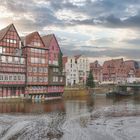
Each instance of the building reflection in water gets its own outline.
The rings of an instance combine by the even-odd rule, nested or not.
[[[65,112],[65,108],[64,105],[63,100],[56,100],[56,101],[40,102],[36,101],[38,102],[27,101],[23,101],[7,102],[0,102],[0,113],[37,113],[37,114],[41,113],[54,112],[56,111]]]
[[[117,106],[122,105],[127,108],[127,107],[129,104],[136,105],[134,104],[139,104],[140,99],[139,95],[138,97],[133,96],[135,97],[115,98],[107,98],[104,96],[98,96],[92,97],[88,96],[90,97],[85,97],[73,99],[66,100],[62,99],[63,100],[47,101],[42,102],[38,101],[33,101],[35,102],[29,101],[18,101],[12,102],[14,101],[8,102],[0,102],[0,113],[29,113],[33,114],[50,113],[57,112],[66,114],[66,117],[69,118],[78,116],[83,115],[87,113],[91,113],[94,111],[99,109],[103,107]]]

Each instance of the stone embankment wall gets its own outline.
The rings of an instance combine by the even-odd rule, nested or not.
[[[72,97],[85,96],[92,95],[97,94],[95,95],[101,94],[105,94],[111,90],[113,90],[114,86],[106,85],[108,86],[103,86],[90,89],[82,88],[65,88],[63,95],[64,98]]]
[[[86,89],[74,88],[67,88],[64,90],[63,97],[65,98],[74,97],[85,96],[89,95],[88,91]]]

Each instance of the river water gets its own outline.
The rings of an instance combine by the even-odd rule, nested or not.
[[[18,102],[20,101],[12,102],[0,102],[0,140],[139,140],[140,138],[140,96],[127,97],[115,98],[107,98],[103,95],[91,97],[84,97],[73,99],[50,101],[41,102],[39,101],[26,101]]]

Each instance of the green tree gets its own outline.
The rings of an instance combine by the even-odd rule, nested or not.
[[[86,86],[92,88],[96,87],[95,86],[93,75],[91,69],[90,72],[87,78],[86,82]]]
[[[63,60],[62,59],[63,55],[61,51],[62,50],[60,50],[58,58],[59,70],[61,73],[63,69],[63,61],[62,63]]]

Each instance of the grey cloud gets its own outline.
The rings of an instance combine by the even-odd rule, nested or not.
[[[127,43],[131,45],[140,46],[140,38],[135,38],[137,39],[130,39],[121,41]]]
[[[110,57],[119,57],[123,56],[127,58],[133,59],[140,59],[139,57],[140,51],[140,49],[134,49],[136,50],[128,49],[123,49],[117,48],[119,49],[115,48],[116,49],[109,48],[103,49],[105,50],[100,50],[100,48],[97,48],[101,51],[93,51],[86,49],[88,50],[81,50],[83,49],[75,50],[68,50],[70,49],[63,48],[62,50],[64,54],[69,55],[67,56],[72,55],[81,54],[91,57],[105,57],[103,56]]]
[[[62,1],[54,0],[43,0],[45,1],[49,1],[50,5],[50,6],[43,5],[40,7],[34,0],[30,0],[30,2],[27,1],[29,0],[16,1],[18,0],[4,0],[6,1],[1,1],[1,5],[5,6],[8,10],[22,17],[23,14],[26,14],[31,13],[36,21],[32,23],[35,28],[40,26],[42,28],[47,25],[49,25],[62,26],[60,27],[66,26],[85,25],[103,26],[107,27],[118,28],[135,27],[139,27],[140,23],[140,5],[140,1],[138,0],[129,0],[125,1],[119,0],[102,0],[93,1],[89,0],[85,1],[85,2],[84,6],[80,6],[76,5],[68,0],[67,1],[61,0]],[[89,18],[85,20],[71,20],[67,21],[65,20],[61,20],[53,14],[59,10],[64,10],[64,9],[73,11],[76,14],[80,13],[88,16]],[[131,10],[127,10],[128,8],[133,6],[137,13],[137,15],[133,15],[131,14]],[[25,21],[21,21],[26,22],[29,20],[24,18]],[[127,19],[123,20],[122,19],[127,17]]]

